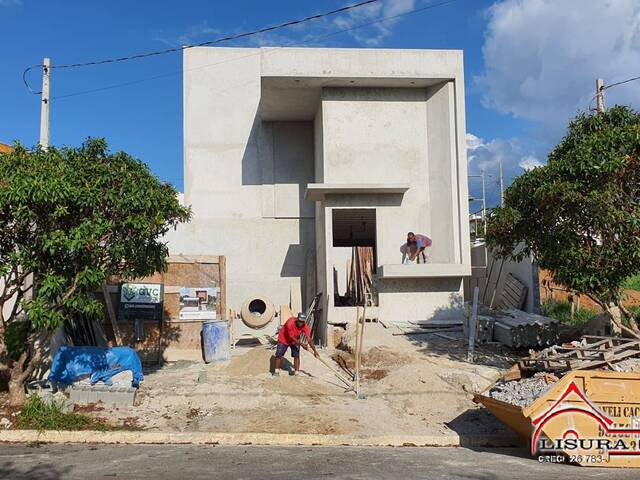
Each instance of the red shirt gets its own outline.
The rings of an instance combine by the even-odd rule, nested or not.
[[[296,325],[296,321],[297,317],[290,317],[286,322],[281,328],[278,335],[278,342],[283,344],[290,345],[294,344],[300,339],[300,335],[304,333],[308,340],[311,340],[311,333],[309,327],[305,324],[300,328]]]

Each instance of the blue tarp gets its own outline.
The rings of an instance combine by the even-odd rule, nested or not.
[[[133,375],[132,387],[138,387],[143,378],[142,365],[137,353],[131,347],[119,347],[107,348],[88,346],[76,347],[62,346],[55,355],[48,380],[68,385],[90,375],[92,384],[102,381],[108,385],[112,384],[111,378],[120,372],[131,370]]]

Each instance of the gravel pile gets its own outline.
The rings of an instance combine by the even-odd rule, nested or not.
[[[612,371],[623,372],[640,372],[640,358],[631,358],[623,360],[618,362],[611,365]]]
[[[544,372],[539,372],[531,377],[518,380],[504,382],[500,381],[489,391],[489,397],[522,407],[527,407],[550,388],[557,379]]]

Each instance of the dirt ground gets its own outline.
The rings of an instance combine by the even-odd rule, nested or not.
[[[362,390],[364,398],[359,399],[325,366],[306,352],[302,351],[301,374],[293,377],[282,371],[279,377],[272,377],[270,372],[273,350],[264,346],[238,347],[227,364],[210,364],[180,361],[146,372],[134,407],[104,407],[98,415],[118,424],[133,417],[144,430],[332,434],[373,435],[381,434],[430,435],[457,433],[461,435],[498,435],[509,434],[508,430],[487,412],[472,404],[470,392],[482,390],[494,382],[503,368],[510,366],[510,359],[499,353],[478,351],[478,364],[467,364],[465,342],[438,338],[432,335],[393,336],[391,331],[376,323],[368,324],[364,349]],[[320,354],[337,369],[353,367],[353,357],[347,352],[325,348]]]

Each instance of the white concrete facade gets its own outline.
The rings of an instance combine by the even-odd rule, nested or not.
[[[413,50],[265,48],[259,49],[197,48],[184,51],[184,144],[185,204],[193,206],[194,220],[169,236],[171,254],[214,254],[227,256],[227,303],[237,310],[252,294],[268,295],[276,305],[288,303],[291,284],[306,290],[307,279],[314,275],[316,291],[324,293],[323,321],[355,317],[349,307],[333,307],[333,248],[332,214],[336,209],[373,209],[375,213],[375,243],[379,318],[390,322],[458,315],[462,307],[462,279],[471,273],[468,225],[463,68],[461,51]],[[427,234],[433,239],[432,264],[407,266],[402,271],[400,247],[408,231]],[[316,266],[313,275],[307,265]]]

